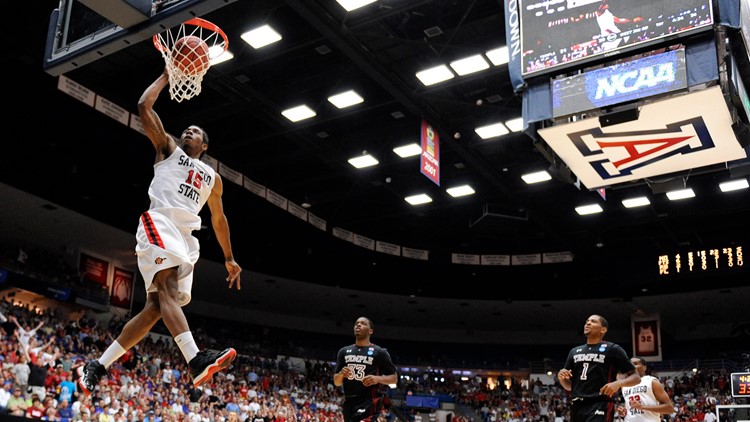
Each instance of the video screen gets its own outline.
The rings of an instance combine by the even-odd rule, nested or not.
[[[746,123],[750,124],[750,97],[744,84],[737,65],[737,60],[734,56],[730,56],[731,60],[731,68],[730,78],[733,97],[732,99],[738,109],[738,113]]]
[[[750,0],[741,0],[740,5],[740,27],[742,38],[744,41],[745,51],[748,55],[748,58],[750,58]]]
[[[688,84],[685,52],[683,48],[650,55],[610,66],[600,68],[552,81],[553,118],[605,107],[612,105],[655,96],[687,88]]]
[[[537,75],[561,68],[576,65],[603,56],[612,56],[653,43],[698,31],[711,29],[713,22],[711,0],[519,0],[522,56],[522,75],[527,76]]]

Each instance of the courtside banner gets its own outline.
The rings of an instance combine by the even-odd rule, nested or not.
[[[420,169],[423,174],[439,186],[440,186],[439,142],[439,137],[436,131],[424,119],[421,124],[421,128],[420,133],[422,153],[421,152]]]
[[[105,286],[109,285],[107,280],[109,268],[109,263],[106,261],[81,252],[79,262],[79,272],[84,280],[85,279]]]
[[[120,268],[115,267],[114,271],[112,289],[110,299],[110,304],[122,308],[131,309],[134,281],[134,273]]]
[[[662,356],[660,330],[660,319],[659,314],[634,316],[631,317],[632,325],[633,351],[633,356],[643,357],[647,362],[662,361]]]
[[[637,120],[601,127],[599,119],[591,118],[541,129],[537,132],[589,190],[675,172],[743,159],[747,156],[731,128],[732,120],[720,87],[716,86],[698,92],[674,97],[642,106]]]

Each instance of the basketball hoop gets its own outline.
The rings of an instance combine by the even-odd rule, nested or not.
[[[199,18],[193,18],[172,29],[168,29],[153,36],[153,43],[164,59],[169,79],[170,91],[170,98],[178,102],[189,99],[200,94],[203,77],[209,69],[211,62],[227,50],[228,46],[228,39],[225,33],[216,25],[206,20]],[[195,66],[185,66],[182,58],[177,58],[174,56],[185,54],[185,50],[176,51],[176,47],[180,49],[185,48],[184,44],[176,45],[186,37],[196,37],[203,41],[200,48],[194,47],[188,53],[197,60],[206,60],[206,64]],[[207,48],[207,52],[202,49]]]

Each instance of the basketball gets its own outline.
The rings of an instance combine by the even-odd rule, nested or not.
[[[189,35],[181,38],[176,41],[173,49],[172,58],[174,65],[184,73],[190,75],[198,74],[208,69],[209,63],[208,46],[200,37]]]

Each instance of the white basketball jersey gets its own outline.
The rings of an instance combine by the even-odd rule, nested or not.
[[[622,392],[625,404],[626,410],[625,422],[660,422],[660,415],[655,412],[637,409],[631,407],[632,403],[637,401],[644,405],[658,405],[659,403],[654,394],[652,384],[654,377],[649,375],[641,376],[641,381],[638,385],[630,387],[623,387]]]
[[[199,231],[201,225],[201,219],[199,213],[211,192],[215,182],[215,171],[207,164],[197,159],[191,158],[178,146],[173,153],[166,159],[154,165],[154,176],[148,191],[151,202],[149,210],[158,210],[169,217],[177,226]]]
[[[638,349],[639,353],[652,353],[656,351],[656,342],[655,335],[651,327],[652,326],[641,326],[639,330],[638,337]]]

